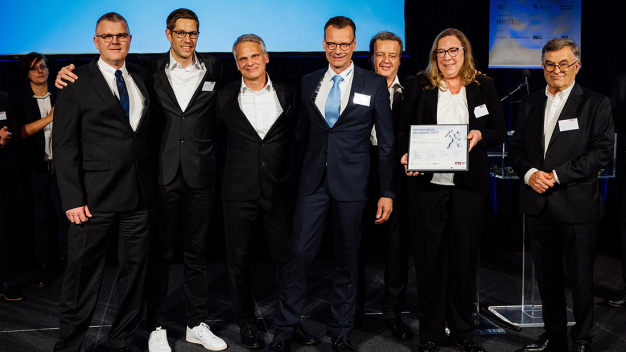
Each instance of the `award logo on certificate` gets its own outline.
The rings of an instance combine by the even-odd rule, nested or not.
[[[444,125],[411,125],[407,171],[431,172],[451,172],[468,171],[468,144],[467,140],[468,130],[468,125],[464,124],[449,124]]]

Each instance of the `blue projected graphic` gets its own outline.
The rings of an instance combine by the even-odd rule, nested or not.
[[[97,53],[93,41],[96,20],[103,14],[111,11],[118,12],[127,19],[132,37],[130,52],[135,53],[159,53],[167,51],[170,45],[165,35],[166,19],[169,13],[179,7],[189,8],[198,14],[200,22],[197,50],[201,52],[230,52],[232,44],[239,35],[249,33],[257,34],[263,38],[269,52],[299,52],[322,51],[323,29],[325,23],[329,18],[339,15],[350,17],[357,25],[357,50],[367,52],[370,38],[376,33],[383,30],[394,32],[404,40],[404,0],[318,0],[314,1],[280,0],[259,1],[197,0],[176,2],[138,0],[122,1],[86,1],[82,0],[38,1],[14,1],[1,1],[0,10],[4,17],[0,24],[0,31],[4,33],[0,50],[0,55],[22,54],[35,51],[47,54],[64,54]]]

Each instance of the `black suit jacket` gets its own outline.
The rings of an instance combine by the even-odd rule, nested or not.
[[[86,65],[76,69],[76,73],[80,78],[66,87],[60,92],[55,106],[53,136],[53,151],[57,175],[64,210],[87,205],[91,211],[104,212],[121,212],[132,211],[139,205],[142,195],[146,203],[150,203],[152,187],[152,178],[149,162],[148,133],[150,103],[149,90],[150,76],[147,71],[136,65],[126,63],[127,68],[142,95],[144,104],[141,119],[136,131],[133,130],[117,99],[113,94],[97,65],[97,58]]]
[[[615,131],[617,134],[616,158],[617,163],[616,168],[617,178],[619,179],[623,186],[626,186],[626,174],[625,170],[626,162],[626,134],[623,132],[626,132],[626,71],[617,77],[616,83],[611,96],[613,121],[614,121]]]
[[[468,164],[469,168],[468,172],[456,172],[453,181],[456,186],[476,187],[485,185],[489,182],[490,176],[487,149],[504,143],[507,137],[503,110],[492,79],[484,75],[479,75],[475,78],[480,84],[474,82],[465,87],[469,114],[469,130],[480,130],[483,139],[469,152]],[[418,75],[416,79],[410,83],[408,88],[409,96],[405,98],[402,107],[402,121],[398,136],[399,141],[398,148],[400,157],[408,152],[410,125],[420,125],[437,124],[437,118],[438,88],[430,88],[430,82],[422,75]],[[419,188],[427,186],[433,178],[433,172],[427,172],[422,175],[409,178],[410,187]],[[487,105],[488,115],[477,118],[474,113],[475,108],[483,104]]]
[[[215,182],[215,158],[214,154],[215,122],[217,95],[221,80],[222,64],[221,60],[215,57],[196,53],[199,61],[203,62],[206,68],[205,75],[184,112],[179,106],[176,97],[164,70],[169,62],[170,56],[169,51],[156,61],[153,66],[152,73],[153,114],[151,132],[153,140],[153,148],[158,151],[156,155],[158,162],[157,179],[159,185],[165,185],[171,182],[180,168],[186,182],[191,188],[202,188],[212,186]],[[203,91],[204,82],[216,82],[212,91]]]
[[[45,138],[43,129],[36,134],[25,139],[21,140],[18,150],[18,162],[23,169],[28,171],[36,169],[44,159],[45,153]],[[12,98],[19,128],[26,125],[41,119],[39,107],[33,91],[29,86],[15,93]],[[56,88],[52,86],[48,86],[48,90],[51,94],[50,98],[51,106],[55,105],[57,94]]]
[[[547,98],[543,89],[523,98],[518,116],[513,140],[508,153],[508,159],[521,180],[532,167],[545,172],[555,171],[560,182],[541,195],[522,182],[520,196],[520,210],[527,215],[538,215],[547,204],[558,221],[570,224],[584,224],[598,221],[604,212],[604,204],[598,188],[597,172],[613,159],[614,129],[611,113],[611,104],[608,98],[586,89],[576,82],[559,117],[559,121],[570,119],[577,119],[578,129],[566,131],[560,131],[558,122],[555,127],[544,158],[544,117]]]
[[[0,120],[0,128],[4,128],[6,126],[9,132],[12,133],[11,140],[8,145],[15,144],[19,139],[19,132],[17,127],[15,114],[14,111],[13,106],[9,98],[9,96],[6,92],[0,91],[0,112],[5,112],[6,120]],[[0,162],[4,162],[7,146],[0,146]]]
[[[388,89],[386,79],[378,74],[361,69],[355,64],[349,102],[331,129],[315,103],[316,91],[328,68],[323,69],[302,77],[302,102],[296,130],[296,138],[309,141],[304,160],[300,181],[299,194],[310,195],[318,188],[326,169],[331,195],[338,201],[363,201],[367,199],[367,190],[370,168],[370,137],[373,123],[375,123],[377,132],[379,159],[380,193],[381,197],[395,198],[394,172],[397,161],[395,154],[395,142]],[[354,103],[355,92],[369,97],[369,106]]]
[[[241,87],[241,80],[236,81],[221,89],[218,94],[219,107],[221,112],[218,116],[218,125],[224,124],[227,128],[227,159],[224,172],[222,199],[229,201],[252,201],[260,198],[271,199],[284,199],[290,197],[290,178],[289,147],[292,141],[294,122],[295,90],[272,78],[272,83],[283,111],[262,140],[259,135],[240,108],[238,98]]]

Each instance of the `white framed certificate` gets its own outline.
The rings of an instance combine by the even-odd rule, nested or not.
[[[447,124],[443,125],[411,125],[409,147],[407,171],[431,172],[457,172],[468,171],[468,144],[467,140],[468,130],[468,124]]]

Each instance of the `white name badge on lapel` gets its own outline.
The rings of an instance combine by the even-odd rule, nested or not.
[[[0,111],[0,120],[7,120],[6,112],[4,111]]]
[[[562,120],[557,121],[559,122],[559,130],[562,132],[579,129],[579,126],[576,118],[572,119]]]
[[[355,92],[353,101],[355,105],[356,104],[370,107],[370,98],[372,98],[368,95],[360,94],[361,93],[356,93]]]
[[[209,91],[209,92],[213,91],[216,84],[216,82],[205,81],[203,85],[202,91]]]
[[[488,110],[485,104],[481,104],[483,105],[476,106],[474,110],[475,117],[478,118],[489,114]]]

